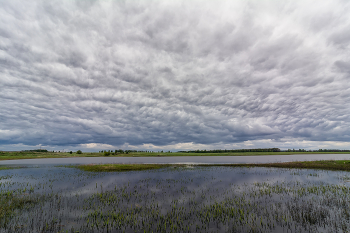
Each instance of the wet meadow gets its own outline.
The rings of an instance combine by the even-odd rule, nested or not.
[[[281,168],[173,165],[151,170],[112,172],[85,171],[72,166],[54,166],[42,165],[0,170],[0,232],[348,232],[350,228],[350,173],[345,171],[332,171],[307,169]]]

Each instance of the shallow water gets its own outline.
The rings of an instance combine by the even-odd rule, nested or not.
[[[210,167],[174,167],[156,170],[145,171],[98,173],[86,172],[73,168],[41,165],[41,166],[0,171],[0,191],[3,198],[8,194],[12,198],[26,198],[26,203],[12,217],[0,220],[0,232],[138,232],[220,232],[279,232],[283,231],[296,232],[345,232],[349,231],[350,187],[350,172],[341,172],[299,169],[255,168]]]
[[[158,157],[83,157],[61,158],[32,159],[14,160],[10,160],[0,161],[0,165],[42,165],[84,164],[119,163],[140,163],[181,164],[217,164],[240,163],[262,163],[279,162],[302,161],[327,160],[345,160],[350,159],[350,154],[298,154],[294,155],[279,155],[257,156],[180,156]]]

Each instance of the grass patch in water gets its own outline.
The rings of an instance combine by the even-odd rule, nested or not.
[[[350,171],[350,160],[323,160],[321,161],[315,161],[295,162],[273,163],[251,164],[209,164],[191,165],[194,166],[218,166],[241,167],[264,167],[287,168],[312,169],[335,170],[346,171]],[[84,165],[68,166],[78,168],[85,171],[100,172],[105,172],[112,171],[110,172],[121,171],[133,171],[144,170],[157,169],[174,166],[173,164],[99,164],[101,165],[93,164]],[[188,165],[177,164],[176,167],[183,167]]]
[[[89,164],[87,165],[83,165],[73,166],[75,167],[82,170],[86,171],[97,172],[103,172],[130,171],[138,171],[143,170],[158,169],[173,166],[175,165],[167,164],[102,164],[98,165],[94,164]]]
[[[350,160],[321,160],[319,161],[313,161],[295,162],[273,163],[251,164],[228,164],[230,165],[222,164],[218,164],[214,166],[221,166],[242,167],[268,167],[285,168],[289,168],[310,169],[314,169],[333,170],[350,171]],[[211,165],[200,165],[203,166],[213,166]]]
[[[24,166],[1,166],[0,164],[0,170],[5,170],[14,169],[23,168],[27,168]]]

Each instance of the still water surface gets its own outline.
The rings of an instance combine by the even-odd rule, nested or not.
[[[49,165],[80,164],[84,164],[123,163],[149,163],[172,164],[218,164],[241,163],[262,163],[279,162],[302,161],[327,160],[343,160],[350,159],[350,154],[297,154],[295,155],[280,155],[258,156],[191,156],[147,157],[84,157],[62,158],[31,159],[0,161],[0,165],[36,165],[45,164]]]

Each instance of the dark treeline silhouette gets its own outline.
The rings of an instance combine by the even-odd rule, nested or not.
[[[146,150],[147,151],[138,150],[140,151],[136,150],[124,150],[121,149],[117,150],[105,150],[99,151],[99,153],[103,153],[106,156],[108,156],[112,154],[116,155],[117,154],[124,154],[124,153],[126,154],[135,152],[150,153],[154,153],[154,151],[150,151]],[[160,152],[163,153],[163,151]],[[171,153],[170,150],[169,153]]]
[[[114,150],[114,153],[113,150],[103,150],[98,152],[100,153],[104,153],[106,152],[118,154],[116,153],[123,153],[136,152],[140,152],[136,150],[124,150],[120,149],[118,150]]]
[[[251,152],[278,152],[282,151],[278,148],[258,148],[256,149],[241,149],[229,150],[225,149],[207,150],[196,150],[184,151],[180,151],[178,152],[187,153],[234,153]]]
[[[350,152],[350,150],[346,150],[334,149],[319,149],[318,152]]]
[[[180,151],[178,152],[187,153],[236,153],[255,152],[350,152],[350,150],[332,149],[322,149],[314,150],[296,149],[292,149],[282,150],[278,148],[257,148],[255,149],[234,149],[230,150],[224,149],[226,150],[221,149],[211,150],[196,150],[184,151]]]
[[[342,149],[322,149],[314,150],[296,149],[292,149],[282,150],[278,148],[255,148],[253,149],[228,149],[230,150],[225,149],[205,150],[198,150],[180,151],[177,152],[181,153],[235,153],[256,152],[329,152],[350,152],[350,150]],[[118,150],[103,150],[98,152],[100,153],[104,153],[105,155],[116,154],[125,154],[137,152],[148,153],[164,153],[163,150],[161,151],[138,150],[124,150],[120,149]],[[33,150],[21,150],[24,152],[48,152],[48,150],[44,149],[37,149]],[[166,151],[165,153],[173,153],[170,151]],[[78,149],[77,153],[81,153],[80,149],[79,151]]]
[[[283,152],[350,152],[350,150],[333,149],[323,149],[313,150],[297,149],[289,149],[287,150],[283,150]]]
[[[48,150],[44,149],[37,149],[33,150],[22,150],[25,152],[48,152]]]

